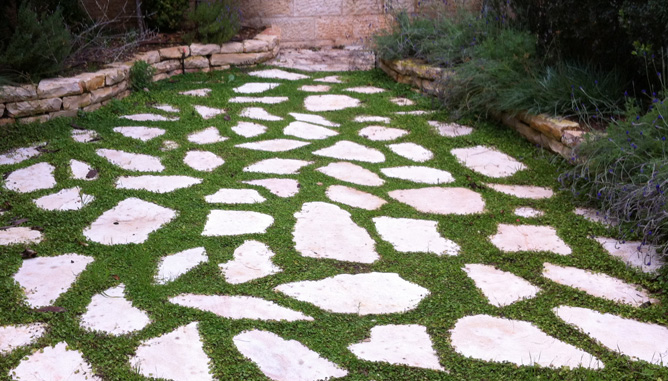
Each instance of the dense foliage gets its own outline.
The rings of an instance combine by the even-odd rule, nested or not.
[[[189,4],[189,0],[144,0],[143,9],[146,15],[149,27],[165,32],[179,30],[185,20],[184,16],[188,10]]]
[[[136,91],[140,91],[144,89],[149,87],[152,83],[153,79],[152,78],[155,73],[155,68],[149,64],[144,61],[138,60],[140,61],[136,61],[130,69],[129,74],[130,85],[132,89]]]
[[[238,0],[213,0],[215,1],[205,2],[200,4],[193,10],[187,16],[189,26],[192,30],[185,36],[186,40],[208,43],[220,44],[230,40],[241,29],[241,11]]]

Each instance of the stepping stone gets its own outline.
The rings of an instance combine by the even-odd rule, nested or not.
[[[333,158],[337,159],[359,161],[373,163],[385,162],[385,157],[383,153],[376,149],[370,148],[357,143],[343,140],[345,141],[339,141],[330,147],[321,149],[313,152],[315,155]]]
[[[336,163],[331,163],[324,167],[318,168],[317,171],[341,181],[349,182],[360,185],[373,186],[381,186],[386,182],[373,172],[355,164],[344,162],[338,162]]]
[[[326,195],[330,200],[350,206],[367,210],[374,210],[378,209],[383,205],[387,203],[385,200],[374,195],[349,187],[338,185],[332,185],[326,190]]]
[[[169,140],[164,140],[162,146],[160,150],[164,152],[174,150],[179,148],[180,146],[177,142]]]
[[[357,358],[368,361],[385,362],[394,365],[403,365],[442,371],[446,370],[439,363],[438,357],[425,326],[412,324],[406,325],[398,325],[391,324],[374,326],[371,330],[370,338],[359,343],[347,347]]]
[[[389,117],[375,116],[358,116],[354,118],[354,121],[360,123],[366,123],[370,122],[377,123],[384,123],[388,124],[392,121]]]
[[[70,170],[72,174],[72,179],[92,181],[99,177],[96,171],[93,176],[88,177],[94,169],[88,164],[84,162],[72,159],[70,161]]]
[[[608,226],[618,226],[618,221],[605,215],[601,213],[595,209],[589,208],[576,208],[574,212],[575,214],[583,217],[587,220],[591,222],[598,223]]]
[[[141,310],[133,306],[132,303],[125,298],[125,287],[122,283],[121,285],[108,289],[101,293],[93,296],[91,303],[87,306],[86,311],[81,317],[81,327],[89,330],[102,332],[114,336],[119,336],[141,330],[148,325],[151,321],[147,314]]]
[[[447,137],[456,137],[468,135],[473,132],[473,128],[466,126],[461,125],[454,123],[447,123],[436,121],[428,121],[429,125],[435,128],[439,135]]]
[[[534,186],[512,185],[486,183],[485,185],[491,188],[496,191],[513,196],[520,198],[535,199],[544,199],[552,197],[554,193],[551,189],[543,187]]]
[[[16,380],[56,380],[79,381],[101,381],[102,379],[96,376],[90,365],[82,356],[81,352],[67,349],[68,345],[66,342],[60,342],[54,346],[43,348],[22,359],[18,366],[10,371],[12,378]]]
[[[185,95],[199,97],[208,97],[210,94],[212,90],[208,88],[201,88],[203,89],[198,89],[180,92],[178,94]]]
[[[389,149],[396,154],[407,159],[417,162],[424,162],[432,159],[434,155],[431,151],[417,144],[408,142],[409,143],[400,143],[387,145]]]
[[[246,241],[234,251],[233,260],[227,262],[219,265],[220,268],[227,282],[231,284],[240,284],[281,272],[281,268],[273,264],[271,258],[275,255],[268,246],[260,242],[252,240]]]
[[[201,105],[194,105],[195,110],[202,118],[206,120],[211,119],[219,115],[226,114],[225,110],[210,107]]]
[[[166,117],[161,115],[149,113],[142,113],[140,114],[126,115],[119,117],[121,118],[136,121],[178,121],[180,117]]]
[[[12,278],[24,289],[27,300],[27,304],[32,308],[37,308],[49,306],[75,282],[79,274],[84,271],[87,266],[95,260],[91,257],[75,254],[65,254],[53,257],[38,257],[28,260],[24,260],[18,271]]]
[[[419,302],[430,294],[427,289],[405,280],[395,273],[384,273],[373,272],[352,275],[348,274],[342,274],[315,281],[306,281],[294,282],[280,285],[274,289],[300,301],[311,303],[327,311],[337,313],[348,313],[361,315],[401,313],[417,308]]]
[[[391,102],[399,106],[410,106],[415,104],[415,102],[409,99],[400,97],[395,97],[397,98],[391,98],[390,101]]]
[[[210,295],[182,294],[169,298],[169,302],[185,307],[195,308],[204,311],[213,313],[219,316],[231,319],[248,319],[268,321],[313,321],[313,318],[302,313],[281,306],[273,302],[256,297],[244,296]]]
[[[284,159],[274,158],[260,161],[244,168],[244,172],[249,172],[264,173],[284,175],[294,174],[298,174],[300,169],[305,166],[309,165],[313,163],[308,161],[292,159]]]
[[[335,76],[329,76],[321,78],[315,79],[314,80],[315,82],[332,83],[343,83],[343,82],[338,75],[333,75]]]
[[[0,155],[0,165],[10,165],[17,164],[24,161],[37,156],[41,154],[38,148],[43,147],[46,143],[40,143],[27,147],[12,149]]]
[[[211,203],[234,204],[248,204],[261,203],[267,200],[254,189],[221,189],[212,195],[205,196],[206,202]]]
[[[290,99],[287,97],[234,97],[227,102],[232,103],[251,103],[272,104],[277,104],[285,102]]]
[[[164,129],[158,128],[137,126],[135,127],[116,127],[112,130],[123,135],[127,137],[140,140],[145,142],[162,135],[166,132]]]
[[[404,166],[402,167],[384,168],[380,171],[386,176],[418,183],[431,184],[446,184],[456,181],[449,172],[434,168],[419,166]]]
[[[222,142],[226,141],[228,138],[220,135],[220,131],[215,127],[211,127],[192,133],[188,135],[187,140],[193,143],[200,144],[210,144]]]
[[[82,130],[76,129],[72,131],[71,136],[74,141],[80,143],[88,143],[96,140],[100,138],[99,134],[95,131],[91,130]]]
[[[497,307],[503,307],[524,299],[529,299],[535,297],[541,290],[524,279],[509,272],[503,271],[498,269],[493,266],[481,264],[466,264],[463,269],[469,277],[474,281],[475,285],[483,294],[488,299],[489,303]]]
[[[287,198],[296,195],[299,191],[299,184],[297,180],[291,179],[270,178],[268,179],[255,180],[247,181],[243,181],[243,183],[251,185],[261,186],[269,190],[269,192],[279,197]]]
[[[34,200],[35,204],[40,208],[45,210],[54,211],[80,210],[95,199],[95,197],[90,195],[84,194],[79,187],[74,187],[72,188],[65,189],[53,194],[44,196]]]
[[[161,336],[143,341],[137,349],[135,356],[130,359],[130,366],[143,376],[151,378],[163,378],[176,381],[214,381],[213,377],[209,373],[209,360],[203,349],[203,344],[198,331],[198,322],[194,322],[185,326],[181,326],[174,330]]]
[[[155,275],[154,280],[157,284],[163,285],[175,280],[200,264],[209,260],[203,247],[198,247],[191,249],[185,250],[178,253],[172,254],[161,258],[158,268],[157,274]]]
[[[333,204],[321,202],[310,202],[303,205],[301,210],[293,215],[297,219],[293,233],[293,240],[295,244],[295,248],[302,256],[321,259],[322,258],[361,263],[373,263],[380,257],[375,249],[375,242],[366,231],[355,223],[352,219],[350,213]]]
[[[373,218],[373,221],[380,237],[391,244],[396,251],[407,253],[434,253],[439,256],[444,255],[454,256],[459,254],[460,247],[453,241],[443,238],[438,231],[438,222],[436,221],[401,218],[395,218],[382,216]]]
[[[374,94],[384,92],[387,90],[381,88],[370,86],[363,86],[361,87],[356,87],[344,89],[344,91],[346,91],[364,94]]]
[[[543,216],[545,213],[542,211],[533,208],[527,207],[519,207],[514,210],[514,214],[521,217],[528,218],[534,218]]]
[[[546,334],[531,323],[525,321],[513,320],[483,315],[465,316],[458,320],[451,332],[451,342],[456,352],[465,356],[481,360],[500,363],[507,362],[522,366],[536,366],[557,368],[566,367],[571,369],[581,367],[592,369],[601,369],[605,366],[596,357]]]
[[[298,121],[310,123],[328,127],[340,127],[340,124],[331,122],[323,117],[318,115],[298,113],[288,113]]]
[[[304,107],[309,111],[313,112],[330,111],[334,111],[357,107],[362,103],[357,99],[344,95],[313,95],[307,97],[304,101]]]
[[[277,69],[269,69],[267,70],[263,70],[247,73],[251,76],[262,78],[280,79],[287,80],[292,80],[290,81],[305,79],[309,78],[308,76],[301,74],[289,72],[283,70]]]
[[[327,92],[331,90],[331,86],[323,85],[304,85],[299,88],[300,91],[309,92]]]
[[[408,205],[423,213],[428,213],[445,215],[450,214],[463,215],[480,213],[484,211],[485,207],[485,203],[482,197],[477,193],[465,188],[452,188],[430,187],[428,188],[397,190],[388,193],[391,198]]]
[[[202,234],[204,236],[228,236],[250,234],[260,234],[265,233],[268,228],[273,224],[274,218],[269,215],[261,213],[249,211],[221,210],[211,210],[207,218],[207,221]]]
[[[22,193],[28,193],[43,189],[48,189],[53,187],[57,184],[53,172],[54,174],[55,167],[48,163],[42,162],[23,168],[14,171],[7,176],[4,182],[5,189]]]
[[[283,131],[284,135],[289,135],[309,140],[319,140],[328,138],[339,134],[337,132],[327,128],[305,122],[297,121],[295,122],[291,122]]]
[[[666,367],[668,363],[668,328],[660,325],[642,322],[584,308],[567,306],[561,306],[553,309],[554,313],[565,322],[580,329],[584,333],[592,338],[610,350],[628,356],[634,361],[640,360]]]
[[[633,306],[638,307],[647,302],[654,304],[658,302],[656,299],[651,298],[646,290],[636,285],[629,284],[621,280],[602,273],[597,273],[573,267],[555,265],[550,263],[544,263],[543,276],[559,284],[575,288],[588,294],[597,297]]]
[[[498,178],[510,176],[520,170],[528,169],[525,165],[521,163],[509,156],[492,148],[481,146],[476,147],[453,149],[451,152],[461,164],[474,171],[489,177]]]
[[[119,245],[133,243],[142,243],[148,240],[150,234],[169,222],[176,217],[177,213],[170,209],[136,198],[127,198],[119,203],[113,208],[105,212],[87,228],[82,232],[89,240],[105,245]]]
[[[407,111],[395,112],[396,115],[411,115],[413,116],[430,114],[434,113],[434,111],[416,110],[414,111]]]
[[[5,355],[20,347],[31,345],[46,333],[46,324],[42,323],[34,323],[29,324],[10,326],[0,326],[0,354]]]
[[[231,128],[232,131],[241,136],[248,138],[257,136],[262,134],[267,131],[267,127],[256,123],[241,121],[235,126]]]
[[[194,185],[202,183],[202,179],[185,176],[163,176],[146,175],[142,176],[127,176],[119,177],[115,183],[116,188],[121,189],[146,190],[147,191],[161,194],[164,193],[168,193],[176,190],[190,187]]]
[[[148,172],[162,172],[164,168],[160,161],[160,158],[144,154],[140,154],[110,149],[99,149],[95,152],[100,156],[106,159],[111,163],[123,169],[131,171]]]
[[[259,120],[270,121],[279,121],[284,119],[278,116],[273,115],[267,112],[263,108],[257,107],[249,107],[242,110],[239,115],[243,117]]]
[[[546,251],[555,253],[561,255],[569,255],[573,252],[570,247],[566,245],[562,239],[558,237],[555,228],[548,226],[520,225],[499,224],[497,232],[494,236],[490,236],[490,240],[494,246],[505,252],[538,251]]]
[[[205,151],[188,151],[184,158],[184,163],[190,167],[198,171],[210,172],[214,170],[225,163],[223,159],[216,155],[211,152]]]
[[[273,139],[269,140],[262,141],[245,143],[236,145],[235,147],[261,151],[274,152],[284,152],[300,148],[311,143],[288,139]]]
[[[234,344],[241,354],[255,363],[263,374],[270,379],[278,381],[313,380],[323,380],[344,377],[349,373],[335,364],[323,358],[317,353],[295,340],[286,340],[273,333],[259,330],[244,331],[233,338]]]
[[[38,243],[42,241],[42,236],[41,232],[27,227],[11,227],[4,229],[0,229],[0,246],[6,246],[18,244],[27,244]]]
[[[390,128],[379,126],[369,126],[362,129],[358,132],[358,135],[366,138],[373,141],[389,141],[397,139],[408,134],[408,131],[402,130],[403,129]]]
[[[629,266],[637,268],[646,273],[656,273],[665,263],[664,259],[657,252],[656,248],[645,245],[638,241],[632,241],[621,243],[617,240],[612,238],[598,237],[593,238],[611,255],[620,259]]]
[[[275,88],[279,86],[279,83],[247,83],[239,87],[233,89],[235,92],[244,94],[261,93]]]
[[[162,111],[176,113],[180,112],[181,111],[177,108],[173,106],[166,104],[158,104],[160,105],[155,105],[152,107]]]

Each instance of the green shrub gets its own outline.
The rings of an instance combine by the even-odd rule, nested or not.
[[[139,60],[134,63],[129,72],[129,77],[131,88],[136,91],[140,91],[145,88],[149,88],[152,83],[152,78],[156,70],[149,64],[144,61]]]
[[[206,43],[221,44],[229,40],[237,34],[241,27],[241,11],[237,0],[213,0],[213,1],[201,3],[192,11],[188,15],[188,23],[192,31],[186,35],[186,41],[196,41]]]
[[[189,0],[145,0],[143,8],[144,12],[147,16],[148,25],[163,32],[175,31],[180,29],[185,19],[184,16],[189,8]]]

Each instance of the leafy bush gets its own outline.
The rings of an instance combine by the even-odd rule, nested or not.
[[[144,61],[139,60],[134,63],[129,72],[129,77],[131,88],[136,91],[140,91],[145,88],[149,88],[152,83],[152,78],[156,70],[149,64]]]
[[[183,23],[185,14],[189,6],[189,0],[145,0],[144,5],[144,11],[147,16],[149,26],[163,32],[179,30]]]
[[[197,41],[205,43],[221,44],[229,40],[237,34],[241,27],[241,11],[237,0],[214,0],[199,4],[195,9],[188,14],[188,23],[192,31],[185,37],[187,41]]]

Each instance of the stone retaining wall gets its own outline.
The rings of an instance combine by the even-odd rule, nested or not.
[[[209,44],[195,44],[161,49],[138,54],[131,61],[108,64],[105,69],[91,73],[84,73],[73,77],[45,79],[36,84],[16,86],[0,86],[0,125],[15,123],[45,122],[52,118],[76,116],[79,111],[94,111],[114,99],[121,99],[129,95],[129,71],[135,61],[143,60],[155,68],[154,82],[182,73],[183,66],[186,72],[207,72],[213,70],[224,70],[232,66],[245,66],[261,63],[277,56],[280,49],[280,31],[276,28],[268,28],[252,39],[241,42],[229,42],[221,45]]]

